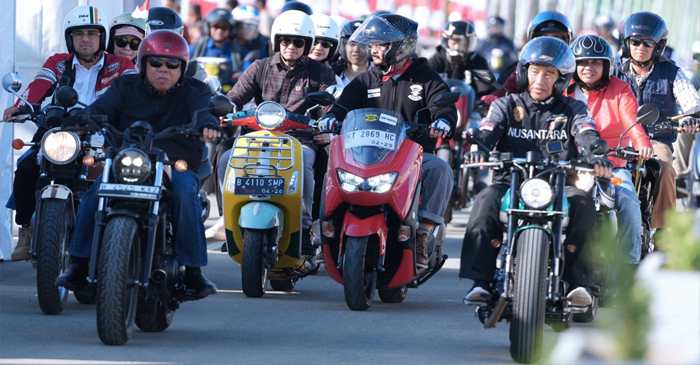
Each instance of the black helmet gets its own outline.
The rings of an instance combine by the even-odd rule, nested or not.
[[[505,26],[505,20],[498,16],[493,16],[488,18],[488,26],[494,26],[501,27]]]
[[[313,11],[310,6],[304,3],[297,1],[287,1],[282,7],[280,13],[291,10],[296,10],[301,11],[307,14],[308,15],[312,15]]]
[[[591,59],[598,59],[603,60],[603,74],[601,80],[601,84],[595,89],[599,89],[605,86],[610,79],[613,73],[613,67],[612,67],[614,56],[613,50],[609,43],[602,37],[595,35],[584,35],[575,39],[570,46],[576,61]],[[583,87],[587,86],[579,79],[577,72],[574,72],[573,78],[577,83]]]
[[[667,41],[668,31],[665,21],[659,15],[649,12],[639,12],[631,15],[623,22],[621,38],[623,40],[622,45],[622,57],[627,58],[631,58],[629,43],[629,37],[638,36],[646,36],[653,40],[656,44],[652,57],[650,62],[658,62],[665,49]],[[645,67],[650,63],[646,62],[640,66]]]
[[[549,32],[560,32],[568,35],[568,38],[565,40],[568,45],[573,37],[573,31],[568,19],[564,14],[554,11],[545,11],[536,15],[530,23],[528,27],[528,33],[527,31],[528,40],[534,39],[538,33]]]
[[[148,15],[148,19],[146,25],[146,33],[147,35],[156,30],[170,30],[183,36],[183,30],[184,28],[182,20],[178,14],[170,8],[162,7],[154,7],[149,10]]]
[[[354,32],[364,23],[360,20],[354,20],[349,22],[342,27],[340,31],[339,50],[340,55],[344,60],[348,61],[346,49],[346,45],[348,44],[351,37]],[[369,59],[369,49],[367,49],[367,59]]]
[[[234,22],[232,11],[224,8],[217,8],[212,10],[208,13],[204,19],[204,34],[210,37],[210,28],[213,24],[220,23],[227,23],[232,30]]]
[[[554,37],[545,36],[538,37],[530,41],[523,47],[518,64],[516,68],[516,81],[519,88],[525,89],[529,86],[528,75],[528,65],[533,64],[554,67],[559,71],[559,79],[555,82],[553,90],[553,96],[562,95],[569,83],[573,74],[575,73],[576,63],[573,53],[567,44],[561,40]]]
[[[474,25],[470,22],[466,21],[455,21],[446,23],[441,34],[442,43],[448,62],[455,63],[461,63],[471,58],[477,46],[477,39]],[[448,45],[448,41],[450,39],[460,41],[460,46],[458,50],[451,50]]]
[[[384,51],[383,60],[391,66],[406,59],[415,53],[417,38],[417,33],[418,23],[412,20],[397,14],[383,14],[378,16],[373,16],[367,19],[354,33],[350,40],[367,45],[389,43],[389,47]]]

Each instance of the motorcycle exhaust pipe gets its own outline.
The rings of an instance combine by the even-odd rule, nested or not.
[[[156,270],[152,271],[151,276],[151,280],[156,284],[160,284],[164,283],[167,279],[167,275],[165,271],[161,269]]]
[[[484,328],[493,328],[501,317],[505,309],[507,304],[506,300],[504,296],[500,296],[494,309],[490,316],[484,322]]]

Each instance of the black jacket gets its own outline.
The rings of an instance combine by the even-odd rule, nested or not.
[[[369,71],[359,75],[349,84],[345,87],[338,103],[344,106],[349,110],[364,108],[381,108],[394,111],[401,114],[405,121],[412,122],[417,110],[430,105],[438,94],[451,91],[437,73],[429,68],[426,58],[413,59],[409,68],[396,79],[383,82],[380,70],[376,67]],[[449,122],[451,127],[450,136],[454,133],[457,117],[456,109],[453,105],[446,108],[432,108],[425,110],[419,114],[418,123],[429,125],[438,119],[443,118]],[[435,148],[437,140],[426,135],[418,137],[414,136],[410,138],[420,144],[426,152],[432,152]],[[341,120],[345,119],[346,111],[335,105],[330,111],[337,119]]]
[[[98,99],[88,107],[91,114],[98,114],[107,115],[109,122],[114,125],[120,130],[125,130],[133,123],[137,121],[147,121],[158,132],[170,126],[183,126],[191,122],[194,112],[208,107],[211,93],[210,89],[203,83],[187,76],[164,96],[159,95],[138,75],[124,75],[116,80],[103,96]],[[197,172],[202,160],[204,148],[204,142],[191,138],[179,136],[155,141],[154,146],[163,150],[171,161],[183,159],[188,163],[188,169]],[[208,112],[198,114],[197,120],[200,130],[206,127],[212,129],[220,130],[218,119]]]
[[[470,58],[467,62],[459,63],[455,63],[449,62],[442,46],[437,46],[435,54],[428,60],[428,65],[439,74],[444,74],[448,78],[460,80],[465,80],[465,71],[482,70],[488,70],[489,66],[487,62],[483,57],[476,53],[472,53]],[[477,83],[475,78],[472,76],[470,81],[470,85],[474,90],[478,99],[488,91],[488,87]]]

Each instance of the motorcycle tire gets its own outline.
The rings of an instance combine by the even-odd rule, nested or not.
[[[288,280],[270,280],[270,284],[273,290],[287,292],[289,292],[293,290],[295,286],[295,282],[291,279],[286,279]]]
[[[95,296],[90,294],[79,293],[73,292],[74,296],[79,303],[82,304],[95,304]]]
[[[394,288],[378,289],[378,293],[380,298],[383,302],[390,303],[399,303],[403,302],[407,295],[408,290],[408,286],[403,286],[398,288]]]
[[[596,317],[599,304],[599,298],[595,296],[593,298],[593,302],[589,307],[588,305],[588,310],[584,313],[577,313],[573,315],[573,321],[580,323],[589,323],[593,321]]]
[[[139,285],[134,282],[140,277],[142,265],[138,223],[132,217],[118,216],[110,219],[107,223],[104,233],[98,263],[98,278],[96,291],[97,321],[98,334],[103,343],[110,345],[122,345],[128,341],[131,335],[136,315],[139,291]]]
[[[175,311],[167,309],[163,302],[159,300],[156,306],[156,310],[152,312],[147,312],[143,311],[138,308],[136,313],[135,322],[138,328],[145,332],[161,332],[167,329],[172,323]]]
[[[242,290],[247,297],[261,297],[265,294],[267,281],[267,270],[264,263],[263,252],[263,248],[266,244],[265,240],[267,236],[264,230],[246,229],[244,233],[244,239],[242,265]]]
[[[368,309],[371,305],[373,300],[376,284],[376,274],[373,263],[365,259],[368,244],[368,237],[348,237],[346,245],[343,268],[344,292],[345,300],[347,305],[351,310],[358,311],[363,311]]]
[[[43,201],[37,235],[37,289],[39,306],[43,313],[51,315],[60,314],[65,308],[67,301],[69,290],[55,285],[56,278],[62,274],[68,263],[67,247],[69,243],[68,220],[71,213],[68,203],[63,200],[51,200]]]
[[[515,269],[513,302],[510,329],[510,351],[512,359],[518,363],[534,363],[541,355],[542,349],[543,329],[545,317],[545,308],[547,265],[549,248],[547,235],[542,229],[532,228],[523,230],[517,238],[517,253]]]

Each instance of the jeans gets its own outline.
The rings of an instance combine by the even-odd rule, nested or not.
[[[174,235],[174,245],[175,251],[181,264],[193,267],[207,266],[207,254],[201,204],[198,196],[200,184],[198,175],[191,171],[178,172],[173,168],[170,191],[170,205]],[[82,201],[77,214],[75,230],[69,249],[69,255],[77,257],[90,258],[95,224],[95,213],[97,212],[99,199],[96,195],[102,178],[101,175],[85,194]]]
[[[448,205],[453,183],[453,179],[452,170],[447,163],[432,153],[424,153],[421,172],[422,184],[422,195],[418,209],[418,217],[439,224],[445,223],[443,216]]]
[[[613,170],[613,176],[621,178],[623,182],[621,186],[615,186],[615,207],[619,223],[619,230],[617,236],[618,241],[626,254],[626,262],[632,264],[636,264],[640,262],[642,241],[641,235],[642,231],[642,220],[640,207],[640,203],[633,185],[631,173],[625,169],[619,168]]]

